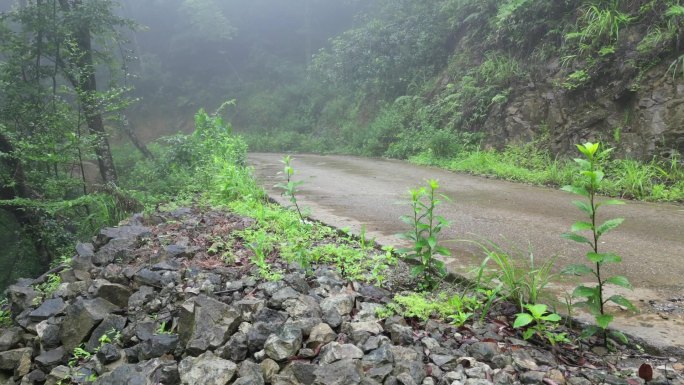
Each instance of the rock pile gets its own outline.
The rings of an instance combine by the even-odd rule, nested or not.
[[[71,269],[60,272],[62,284],[45,299],[28,280],[21,281],[7,289],[15,326],[0,330],[0,384],[141,384],[272,385],[317,384],[334,385],[369,384],[401,385],[570,384],[643,384],[635,372],[644,359],[623,360],[609,369],[578,367],[565,364],[551,353],[497,332],[498,324],[458,328],[433,320],[421,325],[398,316],[378,320],[376,310],[391,300],[392,293],[380,287],[345,280],[333,267],[319,267],[309,276],[292,266],[278,282],[258,280],[249,264],[242,259],[238,247],[236,262],[228,267],[206,252],[213,240],[250,225],[250,220],[219,212],[200,213],[186,209],[174,212],[169,221],[146,226],[135,216],[128,225],[103,230],[92,244],[80,244]],[[684,384],[673,364],[656,369],[650,384]]]

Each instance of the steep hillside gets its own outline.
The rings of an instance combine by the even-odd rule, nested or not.
[[[601,140],[617,147],[622,156],[644,159],[684,152],[684,55],[684,6],[675,0],[607,1],[570,0],[562,1],[536,0],[443,0],[431,2],[381,1],[376,10],[359,17],[364,22],[331,40],[330,47],[316,54],[311,70],[325,86],[312,90],[304,104],[308,123],[295,130],[246,124],[245,131],[260,132],[251,142],[258,149],[279,148],[314,150],[335,148],[352,153],[406,157],[430,150],[443,156],[458,150],[460,144],[481,143],[500,148],[507,144],[537,140],[555,154],[565,154],[580,140]],[[301,116],[303,109],[296,106],[279,115],[287,123],[294,113]]]

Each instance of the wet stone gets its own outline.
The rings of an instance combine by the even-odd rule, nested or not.
[[[55,298],[46,300],[36,309],[29,314],[30,318],[34,321],[39,321],[44,320],[57,315],[62,314],[66,307],[66,304],[62,298]]]

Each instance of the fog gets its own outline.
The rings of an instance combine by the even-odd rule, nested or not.
[[[121,2],[121,14],[140,26],[131,33],[127,59],[130,63],[130,83],[135,89],[134,94],[141,99],[129,110],[129,117],[139,135],[146,141],[180,130],[192,130],[192,115],[200,106],[211,111],[227,100],[236,99],[237,105],[227,113],[237,129],[245,128],[260,118],[270,120],[259,116],[259,104],[268,95],[288,87],[297,87],[307,79],[307,69],[314,54],[327,45],[330,38],[353,26],[355,15],[368,8],[371,2],[328,0],[165,0],[143,1],[126,0]]]

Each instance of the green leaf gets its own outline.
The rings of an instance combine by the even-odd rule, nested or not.
[[[622,260],[620,256],[614,253],[599,253],[589,252],[586,257],[596,263],[600,263],[604,264],[609,263],[618,263]]]
[[[598,326],[603,329],[607,329],[607,328],[614,318],[613,315],[607,314],[600,314],[595,317]]]
[[[434,236],[430,236],[427,240],[427,242],[431,249],[434,249],[437,244],[437,241],[435,237]]]
[[[575,200],[576,201],[572,201],[573,204],[588,215],[590,216],[592,215],[594,211],[592,207],[589,203]]]
[[[571,231],[574,232],[589,230],[593,229],[593,225],[590,223],[582,221],[581,221],[574,223],[571,228]]]
[[[610,336],[615,338],[621,342],[622,344],[626,344],[629,342],[627,337],[623,333],[616,330],[612,330],[609,334]]]
[[[561,188],[562,191],[564,191],[583,196],[588,198],[589,196],[589,192],[584,187],[580,187],[571,185],[566,185]]]
[[[587,259],[594,263],[601,263],[599,264],[620,262],[621,258],[617,255],[613,253],[596,253],[592,251],[586,254]]]
[[[420,275],[424,272],[425,268],[423,265],[415,265],[417,266],[413,266],[410,271],[411,276],[415,277]]]
[[[580,276],[593,273],[595,272],[592,269],[585,265],[581,264],[573,264],[575,265],[570,265],[561,270],[562,274],[571,275],[576,275]]]
[[[523,333],[523,337],[525,340],[529,339],[535,334],[535,330],[531,328],[526,330]]]
[[[581,285],[577,287],[576,287],[572,294],[572,296],[577,297],[593,297],[597,296],[598,292],[598,288],[596,287],[592,288]]]
[[[596,231],[599,236],[611,230],[616,228],[621,224],[624,222],[624,218],[616,218],[608,220],[599,226]]]
[[[544,304],[528,304],[524,306],[530,311],[530,312],[535,319],[537,319],[541,318],[546,311],[548,307]]]
[[[529,324],[534,321],[534,319],[530,314],[526,313],[518,313],[513,325],[514,328],[520,328],[525,326]]]
[[[552,313],[541,318],[543,319],[543,320],[551,322],[560,322],[561,320],[561,316],[555,313]]]
[[[610,301],[621,306],[628,308],[629,310],[636,311],[638,310],[629,300],[624,297],[620,295],[613,295],[606,301]]]
[[[434,248],[435,252],[444,256],[451,256],[451,251],[448,249],[442,246],[438,246]]]
[[[574,241],[580,243],[586,243],[592,246],[592,242],[587,238],[578,234],[572,233],[564,233],[560,235],[562,238]]]
[[[626,277],[624,276],[616,275],[618,276],[613,276],[607,279],[606,279],[605,283],[609,283],[622,287],[630,289],[632,289],[632,286]]]
[[[599,330],[596,326],[590,325],[589,325],[582,330],[581,334],[581,338],[585,339],[590,337],[596,334]]]

